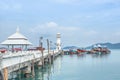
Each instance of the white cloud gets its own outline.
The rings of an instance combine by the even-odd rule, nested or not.
[[[50,22],[46,23],[46,26],[49,27],[57,27],[59,25],[57,23],[53,22]]]
[[[54,22],[46,22],[48,23],[41,24],[37,26],[30,29],[31,33],[33,34],[32,39],[38,38],[42,35],[45,38],[47,38],[53,41],[54,43],[56,40],[56,33],[60,32],[61,33],[62,41],[63,45],[72,45],[81,46],[85,46],[87,44],[88,46],[88,44],[90,45],[95,43],[104,42],[115,42],[119,41],[119,37],[117,36],[120,36],[120,33],[118,32],[114,33],[116,34],[110,33],[104,33],[99,31],[99,32],[93,29],[94,28],[90,29],[85,27],[79,27],[73,26],[71,27],[62,25],[62,26]]]
[[[77,27],[62,26],[54,22],[46,22],[48,23],[40,24],[38,26],[30,28],[29,30],[32,36],[32,39],[39,38],[41,36],[45,37],[43,38],[48,38],[48,39],[53,41],[54,43],[56,39],[56,33],[61,33],[62,37],[62,40],[66,41],[64,42],[67,43],[67,41],[70,42],[73,40],[70,38],[74,37],[72,38],[76,39],[75,36],[76,38],[76,34],[77,36],[80,29]]]
[[[65,4],[77,4],[86,6],[90,6],[91,4],[91,6],[101,4],[111,3],[115,4],[119,4],[120,1],[118,0],[49,0],[56,3]]]
[[[12,3],[8,3],[3,1],[0,1],[0,9],[3,10],[21,10],[22,9],[22,5],[19,3],[14,3],[16,2]]]
[[[94,0],[94,3],[99,3],[97,4],[106,3],[118,3],[120,1],[118,0]]]
[[[61,26],[54,22],[48,22],[44,24],[41,24],[35,27],[30,29],[31,32],[37,33],[41,32],[46,33],[51,33],[64,32],[69,32],[67,31],[71,32],[69,31],[74,31],[78,29],[77,27],[69,27]]]
[[[60,4],[64,4],[73,5],[79,5],[81,1],[79,0],[49,0],[52,1],[54,3]]]
[[[114,35],[120,37],[120,32],[115,32]]]
[[[93,30],[89,30],[91,31],[86,31],[85,34],[86,36],[90,36],[97,35],[99,33]]]
[[[8,5],[2,2],[0,2],[0,9],[8,9],[10,7]]]
[[[22,9],[22,5],[20,4],[15,4],[10,7],[16,10],[18,10]]]
[[[95,35],[98,33],[96,31],[87,29],[81,27],[77,27],[73,26],[74,27],[70,26],[61,26],[58,24],[54,22],[46,22],[48,23],[37,25],[39,26],[34,27],[30,29],[30,32],[35,33],[47,33],[56,34],[57,32],[64,33],[69,35],[70,33],[73,34],[78,34],[79,33],[85,36],[90,36]],[[71,35],[70,34],[70,36],[71,36]]]
[[[84,16],[87,18],[92,18],[94,16]]]
[[[56,39],[56,33],[60,32],[61,33],[62,41],[63,45],[72,45],[81,46],[85,46],[86,44],[88,45],[89,43],[89,45],[101,42],[118,42],[120,39],[119,40],[120,32],[117,32],[113,34],[114,33],[108,33],[110,32],[106,33],[108,32],[105,33],[101,31],[101,33],[99,30],[97,31],[92,28],[92,29],[84,27],[72,26],[73,27],[69,26],[66,26],[62,25],[62,26],[54,22],[46,22],[48,23],[41,24],[35,27],[31,28],[30,32],[31,30],[33,32],[31,32],[33,35],[32,37],[33,39],[36,35],[39,39],[39,36],[41,36],[41,33],[43,37],[46,38],[47,38],[53,41],[54,43]]]
[[[120,2],[119,0],[91,0],[93,1],[89,0],[84,0],[81,2],[86,3],[88,3],[90,5],[91,3],[91,5],[95,4],[95,5],[99,4],[103,4],[110,3],[116,4]]]
[[[47,38],[51,40],[54,39],[55,41],[56,38],[55,37],[56,33],[59,33],[57,32],[61,33],[62,38],[64,45],[72,44],[70,45],[74,44],[72,45],[76,44],[75,45],[81,42],[78,42],[83,40],[86,41],[90,39],[88,38],[92,38],[94,36],[95,37],[98,33],[96,31],[87,29],[82,27],[70,26],[66,26],[62,25],[62,26],[54,22],[46,22],[48,23],[37,25],[39,26],[34,27],[30,29],[30,33],[32,33],[34,38],[36,35],[38,38],[38,34],[39,36],[43,35],[42,36]]]

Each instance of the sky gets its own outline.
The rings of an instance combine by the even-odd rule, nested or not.
[[[32,42],[34,46],[38,46],[39,40],[39,39],[42,35],[43,37],[44,44],[46,44],[46,39],[48,39],[54,43],[56,43],[56,35],[57,33],[61,33],[61,38],[62,46],[70,46],[72,45],[81,47],[85,47],[91,45],[91,44],[108,42],[115,43],[119,43],[120,41],[120,0],[0,0],[0,42],[1,42],[7,39],[7,37],[11,35],[16,32],[16,29],[19,25],[20,31],[20,32],[28,38],[30,42]]]

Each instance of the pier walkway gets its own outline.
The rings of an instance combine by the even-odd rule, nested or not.
[[[37,50],[39,51],[21,51],[12,53],[12,52],[7,53],[3,54],[1,54],[0,67],[1,69],[5,69],[3,68],[14,66],[14,70],[15,68],[16,67],[20,66],[17,64],[21,64],[21,68],[22,67],[28,66],[24,63],[34,60],[36,62],[40,60],[41,58],[42,60],[42,55],[41,51]],[[52,56],[58,55],[60,53],[57,51],[50,51],[50,53],[48,53],[48,50],[44,50],[46,51],[43,51],[43,57],[46,58],[47,58],[49,54]]]
[[[41,51],[37,50],[38,51],[25,51],[13,52],[15,53],[10,52],[2,54],[1,53],[0,60],[0,70],[3,74],[4,80],[8,80],[8,74],[10,73],[26,67],[27,71],[27,73],[30,72],[29,73],[33,72],[30,70],[32,66],[32,64],[39,63],[40,61],[41,65],[43,65],[42,62],[43,58],[45,61],[45,59],[49,59],[50,58],[55,57],[61,53],[61,51],[54,50],[53,52],[53,50],[49,51],[49,52],[48,54],[48,50],[44,50],[43,53],[43,57]],[[29,69],[30,71],[28,71]]]

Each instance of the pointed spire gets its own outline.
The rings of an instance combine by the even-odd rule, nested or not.
[[[19,26],[17,26],[16,32],[19,32]]]

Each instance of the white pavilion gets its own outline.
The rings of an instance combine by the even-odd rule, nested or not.
[[[19,46],[23,48],[21,49],[27,49],[28,44],[29,45],[32,45],[32,43],[28,41],[28,39],[23,35],[19,32],[19,28],[17,28],[16,32],[10,36],[9,36],[7,40],[4,41],[0,44],[8,46],[8,51],[11,46],[12,48],[12,50],[15,46]]]

